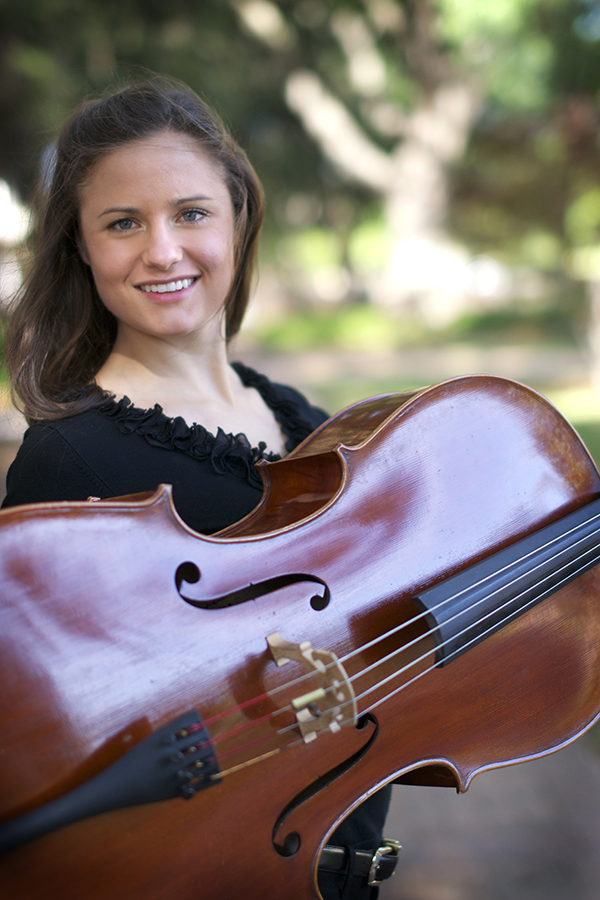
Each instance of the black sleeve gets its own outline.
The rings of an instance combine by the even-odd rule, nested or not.
[[[277,391],[281,402],[293,405],[296,411],[295,417],[287,422],[289,437],[285,444],[286,452],[290,452],[307,437],[330,416],[321,408],[311,405],[302,394],[289,386],[278,384],[272,384]],[[276,408],[274,417],[281,423]]]
[[[7,473],[7,493],[2,507],[28,503],[50,502],[66,500],[85,500],[90,496],[111,496],[110,489],[52,425],[37,424],[33,426],[26,432],[21,446]]]
[[[286,385],[275,384],[283,399],[287,399],[296,404],[300,417],[306,421],[312,431],[329,418],[329,414],[324,409],[310,404],[306,397],[301,393],[295,389]]]

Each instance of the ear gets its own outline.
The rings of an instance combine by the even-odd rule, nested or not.
[[[85,264],[89,266],[90,264],[89,256],[87,250],[84,240],[78,227],[76,235],[76,242],[79,254]]]

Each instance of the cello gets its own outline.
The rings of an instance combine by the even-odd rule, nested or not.
[[[318,899],[318,857],[331,832],[361,801],[390,781],[452,786],[463,792],[480,772],[546,755],[580,736],[600,715],[600,476],[576,433],[551,404],[522,384],[491,376],[466,376],[407,395],[388,395],[359,403],[329,420],[282,461],[261,464],[265,490],[255,511],[216,536],[198,535],[179,520],[165,485],[153,493],[97,502],[50,503],[16,507],[0,514],[0,898],[31,900],[42,892],[67,900],[122,900],[245,896],[249,900]]]

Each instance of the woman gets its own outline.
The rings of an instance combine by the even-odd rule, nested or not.
[[[8,475],[5,506],[32,502],[105,498],[154,489],[160,483],[172,484],[176,509],[194,530],[211,534],[244,517],[261,498],[261,483],[253,464],[261,458],[275,459],[292,449],[327,417],[292,389],[274,383],[239,363],[230,365],[227,344],[238,331],[248,302],[263,211],[262,189],[251,165],[211,110],[187,88],[154,81],[123,89],[80,108],[65,125],[57,145],[52,182],[41,202],[34,264],[12,319],[6,354],[15,396],[31,425]],[[330,854],[330,871],[319,872],[324,897],[367,898],[377,896],[364,874],[364,864],[378,849],[390,792],[382,790],[345,821],[331,839],[346,851]],[[336,873],[341,858],[344,872]]]

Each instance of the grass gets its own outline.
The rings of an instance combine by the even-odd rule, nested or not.
[[[342,379],[331,379],[318,385],[318,404],[328,411],[336,411],[341,410],[362,399],[388,393],[395,393],[410,389],[415,387],[414,383],[406,384],[399,383],[398,379],[386,378],[365,378],[360,375],[353,377],[346,377]]]
[[[528,304],[515,304],[501,310],[486,310],[462,315],[449,324],[436,326],[410,311],[399,311],[361,302],[339,305],[326,304],[299,309],[278,320],[254,324],[253,335],[267,351],[288,353],[323,348],[362,351],[376,347],[386,351],[412,346],[441,346],[449,342],[464,341],[485,345],[504,343],[540,345],[576,345],[578,338],[579,320],[573,313],[573,303],[536,308]]]

